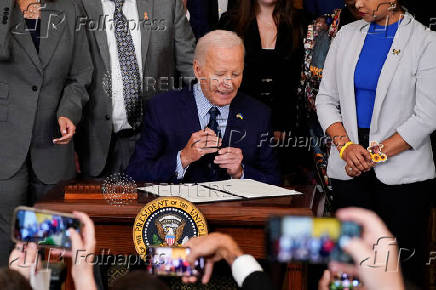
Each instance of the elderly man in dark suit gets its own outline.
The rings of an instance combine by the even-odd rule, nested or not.
[[[267,107],[248,96],[238,92],[242,79],[244,64],[244,48],[242,40],[233,32],[215,30],[199,40],[196,50],[194,62],[194,73],[199,81],[192,90],[172,91],[155,97],[150,100],[145,116],[145,125],[140,139],[137,143],[135,153],[129,164],[128,173],[136,180],[155,182],[199,182],[239,178],[253,179],[272,184],[280,183],[275,155],[269,142],[271,134],[270,119],[270,112]]]
[[[93,83],[90,87],[90,101],[84,112],[84,118],[78,128],[76,147],[79,156],[82,173],[87,177],[102,177],[126,169],[130,158],[134,151],[136,141],[139,137],[142,125],[144,103],[159,91],[166,91],[181,84],[179,76],[188,84],[193,80],[192,64],[195,45],[195,39],[188,21],[187,21],[181,0],[77,0],[82,1],[87,17],[80,19],[78,29],[87,31],[95,69]]]

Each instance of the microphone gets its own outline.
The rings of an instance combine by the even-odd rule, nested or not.
[[[376,13],[382,5],[391,5],[391,7],[393,7],[393,3],[391,2],[382,2],[381,4],[380,2],[375,10],[373,10],[373,15],[372,15],[374,19],[377,17]]]

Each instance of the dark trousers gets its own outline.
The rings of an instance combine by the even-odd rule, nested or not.
[[[384,184],[377,179],[374,170],[372,170],[352,180],[345,181],[332,179],[331,182],[334,194],[334,204],[335,208],[356,207],[367,208],[377,213],[387,225],[389,229],[397,239],[399,247],[416,251],[412,258],[406,261],[402,261],[401,266],[405,279],[410,281],[419,286],[423,287],[424,281],[425,264],[428,258],[427,247],[428,227],[428,223],[430,215],[431,203],[430,193],[434,184],[434,180],[429,180],[410,184],[398,185],[388,185]],[[410,255],[410,251],[405,251],[401,259],[405,259]]]
[[[7,266],[8,262],[9,254],[13,246],[11,238],[11,226],[14,208],[18,206],[32,206],[38,200],[48,191],[56,185],[51,185],[45,184],[37,178],[36,174],[33,172],[32,165],[29,157],[27,160],[18,171],[15,175],[8,179],[4,180],[0,180],[0,251],[0,267]]]
[[[112,134],[109,152],[106,163],[106,165],[100,177],[106,177],[110,175],[115,173],[124,172],[127,168],[129,164],[131,156],[132,156],[135,150],[136,141],[140,138],[140,134],[132,130],[128,129],[127,130],[123,130],[117,133]]]

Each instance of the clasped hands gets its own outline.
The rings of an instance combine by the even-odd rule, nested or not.
[[[358,144],[351,144],[345,149],[342,155],[342,159],[346,162],[345,170],[348,176],[355,177],[360,176],[364,172],[368,172],[371,168],[375,166],[375,164],[372,160],[369,152],[362,146]]]
[[[209,128],[204,129],[193,133],[184,148],[181,152],[180,156],[183,168],[187,168],[192,163],[197,161],[202,157],[207,154],[218,152],[218,156],[215,156],[214,163],[227,170],[227,173],[233,178],[238,179],[242,177],[243,170],[242,163],[243,158],[242,149],[230,147],[221,148],[222,139],[217,136],[214,131]]]

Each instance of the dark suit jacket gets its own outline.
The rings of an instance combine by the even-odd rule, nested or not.
[[[190,21],[195,37],[199,38],[203,36],[210,31],[215,30],[218,22],[219,21],[218,0],[187,0],[187,8],[190,14]],[[236,0],[228,0],[227,10],[230,10],[237,6]]]
[[[272,283],[266,273],[262,271],[257,271],[252,273],[243,281],[242,290],[269,290],[273,289]]]
[[[0,27],[0,165],[0,179],[9,179],[21,168],[29,153],[33,169],[40,180],[47,184],[55,184],[63,179],[72,179],[75,175],[73,144],[55,146],[51,140],[60,136],[58,118],[62,116],[67,117],[76,124],[80,121],[83,107],[88,100],[87,86],[91,81],[93,67],[85,31],[76,29],[78,20],[83,16],[83,11],[76,1],[67,0],[47,1],[41,11],[40,49],[38,54],[29,32],[26,28],[23,16],[15,1],[1,1],[0,8],[4,15]]]
[[[178,183],[175,172],[178,151],[183,150],[193,132],[201,131],[195,99],[192,91],[185,89],[181,91],[173,91],[153,97],[149,103],[145,116],[144,128],[140,139],[137,143],[135,152],[128,167],[128,174],[138,181]],[[280,184],[280,177],[274,152],[268,141],[271,135],[270,118],[270,112],[267,107],[244,94],[238,93],[231,103],[227,126],[222,144],[223,148],[228,146],[241,148],[244,156],[243,162],[245,178],[272,184]],[[207,155],[189,166],[182,182],[200,182],[229,179],[230,178],[225,171],[215,176],[210,175],[209,164]],[[242,119],[235,117],[239,112],[244,118]]]
[[[192,66],[195,44],[195,39],[190,26],[186,18],[182,1],[168,0],[136,0],[140,23],[139,28],[141,32],[141,45],[143,72],[143,99],[144,103],[154,95],[172,88],[174,83],[179,85],[178,73],[185,78],[186,83],[190,83],[194,76]],[[88,32],[89,44],[95,69],[93,77],[93,82],[89,89],[90,100],[84,111],[84,117],[78,128],[76,136],[77,144],[76,149],[79,155],[82,172],[88,176],[99,176],[105,167],[111,141],[112,131],[112,104],[110,92],[107,92],[108,82],[110,85],[110,56],[103,16],[104,16],[101,0],[81,0],[83,4],[87,17],[81,20],[81,28]],[[91,25],[99,24],[98,29],[86,29],[85,23]],[[143,19],[146,15],[148,20]]]
[[[272,126],[274,131],[290,131],[295,134],[296,119],[297,113],[297,85],[300,78],[300,74],[303,55],[302,45],[299,42],[293,49],[293,30],[288,25],[279,24],[276,45],[273,51],[273,57],[265,59],[265,52],[262,48],[260,35],[256,19],[254,19],[248,26],[243,36],[246,53],[245,54],[245,64],[243,81],[240,90],[268,105],[272,110]],[[216,29],[222,29],[231,31],[235,31],[236,25],[231,13],[227,12],[222,15]],[[262,78],[273,78],[272,96],[264,96]]]

